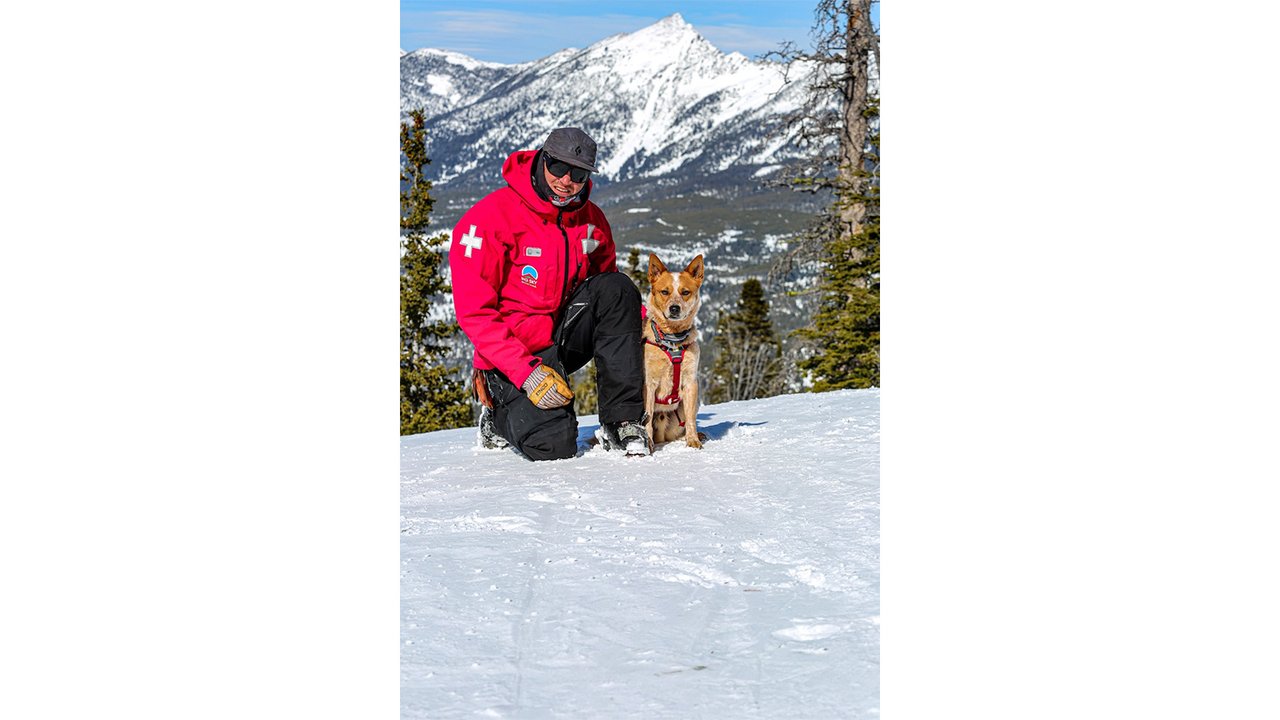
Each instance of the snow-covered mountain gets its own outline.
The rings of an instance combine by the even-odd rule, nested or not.
[[[412,109],[421,107],[428,118],[433,118],[476,101],[489,90],[533,63],[510,65],[480,61],[463,54],[451,51],[427,48],[401,54],[401,99],[402,117]]]
[[[587,447],[574,459],[533,464],[509,450],[476,449],[474,427],[401,437],[401,701],[403,718],[540,717],[609,718],[879,718],[880,600],[879,389],[791,395],[701,407],[698,425],[711,437],[700,451],[674,442],[641,459]],[[586,441],[598,423],[596,416],[580,417],[579,437]]]
[[[568,48],[536,61],[512,65],[484,62],[453,51],[422,49],[401,55],[401,112],[421,106],[427,117],[428,176],[435,182],[432,228],[447,229],[481,196],[503,185],[499,170],[510,151],[537,148],[553,127],[582,126],[599,144],[599,168],[592,198],[609,216],[622,265],[633,247],[639,250],[642,269],[653,251],[669,263],[685,263],[701,252],[708,267],[699,327],[713,339],[717,313],[735,304],[744,279],[764,276],[791,236],[805,228],[827,199],[765,185],[766,180],[801,153],[779,126],[784,115],[798,108],[806,91],[808,66],[751,60],[738,53],[722,53],[676,13],[646,28],[605,38],[583,49]],[[805,268],[781,287],[770,288],[773,320],[783,333],[805,324],[812,310],[806,296],[787,292],[812,287],[812,272]],[[711,367],[715,349],[704,358]]]
[[[751,60],[738,53],[722,54],[677,13],[636,32],[611,36],[582,49],[567,49],[536,61],[514,65],[481,62],[458,53],[427,48],[401,56],[402,112],[422,106],[429,118],[428,148],[435,180],[441,184],[474,184],[490,188],[498,181],[501,163],[512,150],[536,148],[553,127],[572,125],[584,128],[599,144],[600,181],[614,183],[640,178],[672,178],[726,174],[743,181],[767,173],[797,153],[787,136],[771,134],[781,116],[797,108],[804,92],[803,68],[791,67],[791,83],[786,83],[786,64]]]

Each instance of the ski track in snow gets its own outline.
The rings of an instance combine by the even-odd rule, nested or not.
[[[566,461],[532,463],[512,452],[477,449],[474,428],[401,438],[401,701],[403,718],[521,717],[678,718],[858,718],[879,716],[879,389],[793,395],[701,407],[698,426],[711,437],[701,451],[669,443],[647,458],[627,458],[585,445],[598,423],[595,415],[579,418],[580,456]]]

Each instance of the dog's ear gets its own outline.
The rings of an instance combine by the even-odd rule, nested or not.
[[[650,286],[659,275],[668,272],[665,266],[656,254],[651,253],[649,257],[648,275]]]
[[[703,256],[700,254],[693,259],[684,272],[691,276],[699,287],[702,283],[704,278],[704,265]]]

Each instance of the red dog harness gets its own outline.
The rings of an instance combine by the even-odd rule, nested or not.
[[[652,341],[646,338],[645,342],[659,348],[668,356],[673,366],[673,384],[671,393],[665,398],[659,397],[655,399],[656,403],[662,405],[675,405],[680,402],[679,392],[682,362],[684,351],[691,343],[684,342],[690,333],[691,329],[678,334],[664,334],[657,326],[655,321],[649,320],[656,342]],[[679,425],[684,426],[685,422],[681,420]]]

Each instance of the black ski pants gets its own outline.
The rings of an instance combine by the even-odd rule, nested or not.
[[[608,272],[589,277],[570,297],[554,332],[552,345],[533,354],[566,378],[595,358],[600,422],[640,421],[644,411],[643,394],[644,379],[639,292],[630,278],[621,272]],[[548,410],[539,408],[531,402],[523,391],[497,369],[483,371],[493,405],[495,429],[526,457],[532,460],[564,459],[576,456],[578,427],[572,401],[565,406]]]

